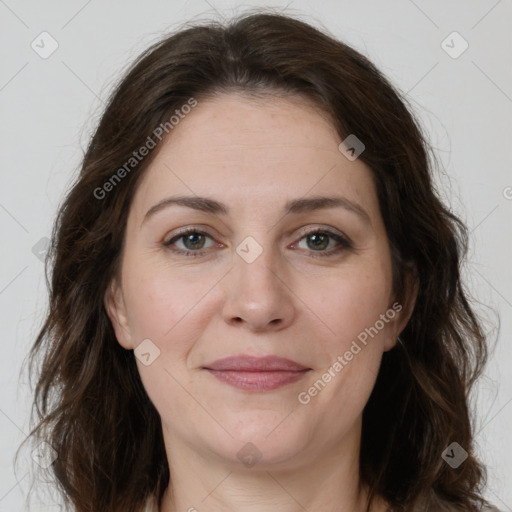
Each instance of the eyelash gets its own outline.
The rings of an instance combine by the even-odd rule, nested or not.
[[[334,256],[344,249],[350,249],[353,247],[351,241],[345,237],[326,229],[317,228],[303,234],[299,241],[309,236],[317,234],[324,234],[333,239],[341,245],[337,248],[326,251],[309,251],[312,258],[322,258]],[[188,228],[175,236],[168,241],[163,243],[163,245],[173,252],[188,257],[199,257],[205,255],[209,250],[200,250],[196,251],[188,250],[177,250],[170,247],[173,243],[190,234],[198,234],[207,236],[213,239],[208,233],[194,228]]]

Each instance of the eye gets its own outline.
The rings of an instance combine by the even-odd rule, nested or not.
[[[347,237],[329,230],[318,228],[305,233],[299,240],[298,245],[302,240],[306,240],[307,249],[312,257],[326,257],[333,256],[346,249],[352,248],[352,243]],[[209,248],[217,244],[208,233],[195,228],[189,228],[184,230],[169,240],[162,244],[173,252],[186,256],[202,256],[206,254]],[[205,240],[208,238],[214,242],[209,247],[205,247]],[[177,246],[180,241],[184,247],[173,248],[172,246]],[[334,249],[331,243],[333,240],[335,243]],[[325,250],[330,246],[330,250]]]
[[[329,230],[317,228],[304,234],[299,243],[303,240],[306,240],[306,250],[310,250],[311,253],[319,253],[317,254],[311,254],[312,257],[327,257],[335,255],[346,249],[352,248],[352,243],[347,237]],[[331,243],[329,242],[336,241],[335,247],[333,249]],[[326,250],[329,246],[331,244],[331,250]]]
[[[164,246],[169,247],[172,251],[189,256],[202,256],[207,251],[203,251],[205,243],[205,238],[209,238],[213,240],[207,233],[193,228],[188,228],[168,241],[164,242]],[[174,249],[170,247],[179,241],[183,241],[184,249]]]

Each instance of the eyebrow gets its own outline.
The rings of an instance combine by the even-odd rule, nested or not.
[[[287,202],[283,208],[283,216],[296,214],[307,213],[330,208],[342,208],[357,215],[365,222],[371,225],[371,219],[367,212],[358,204],[344,197],[338,196],[314,196],[312,197],[294,199]],[[225,204],[211,198],[196,196],[173,196],[160,201],[149,209],[145,215],[141,225],[158,212],[175,205],[181,206],[216,215],[227,216],[230,210]]]

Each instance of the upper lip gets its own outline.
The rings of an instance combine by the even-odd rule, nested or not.
[[[298,363],[288,359],[276,356],[255,357],[251,356],[232,356],[220,359],[206,365],[203,368],[207,369],[225,371],[276,371],[302,371],[310,369]]]

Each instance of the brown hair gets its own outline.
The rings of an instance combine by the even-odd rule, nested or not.
[[[162,496],[170,480],[159,414],[147,396],[137,370],[134,354],[119,346],[104,306],[104,296],[111,279],[118,274],[128,211],[138,182],[161,146],[154,149],[101,198],[95,194],[172,113],[193,98],[199,102],[220,93],[302,96],[330,116],[341,139],[353,133],[367,146],[359,158],[372,169],[381,210],[392,250],[394,286],[399,299],[412,269],[419,288],[414,310],[396,348],[384,354],[376,385],[364,411],[359,476],[370,488],[370,500],[381,494],[396,510],[477,511],[481,505],[485,471],[474,455],[469,393],[488,357],[484,335],[460,280],[460,266],[467,247],[467,232],[462,222],[441,203],[432,180],[433,152],[405,100],[368,59],[344,43],[298,19],[270,12],[244,14],[224,25],[214,22],[185,27],[155,44],[138,57],[113,92],[88,147],[78,175],[59,210],[54,225],[46,269],[49,292],[49,311],[30,353],[30,372],[38,375],[33,407],[38,423],[30,433],[35,442],[47,441],[59,455],[50,468],[63,498],[78,512],[113,512],[140,511],[149,495]],[[468,452],[468,458],[456,469],[446,464],[440,455],[454,440]]]

